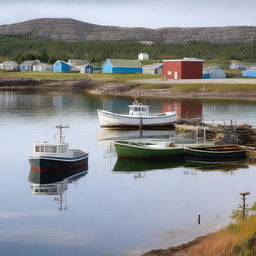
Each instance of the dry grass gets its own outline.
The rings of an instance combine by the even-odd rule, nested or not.
[[[237,224],[231,224],[226,228],[210,235],[204,239],[198,244],[192,247],[182,254],[182,256],[198,256],[196,255],[205,256],[232,256],[236,255],[234,251],[235,246],[239,246],[242,248],[245,241],[256,234],[256,215],[250,217],[243,223],[241,222]],[[250,255],[252,254],[247,254]]]

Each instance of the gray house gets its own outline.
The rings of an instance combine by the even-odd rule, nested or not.
[[[6,62],[0,63],[0,69],[2,70],[6,70],[11,71],[18,70],[19,68],[19,66],[16,62],[12,61],[4,61]]]
[[[143,66],[143,74],[160,74],[160,75],[162,74],[163,64],[161,63],[153,63],[155,64],[147,65]]]
[[[40,62],[39,60],[27,60],[20,64],[20,70],[23,71],[33,71],[33,66],[41,63]]]
[[[81,67],[86,65],[90,62],[88,60],[76,59],[70,59],[69,61],[68,59],[68,64],[73,68],[70,70],[75,71],[80,71]]]
[[[226,78],[226,73],[218,66],[211,66],[213,67],[208,67],[204,68],[203,73],[203,78],[208,79],[221,79]]]

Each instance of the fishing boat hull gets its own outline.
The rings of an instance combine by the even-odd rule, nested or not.
[[[128,159],[163,159],[176,157],[177,159],[178,157],[183,158],[184,154],[184,150],[183,147],[160,147],[148,144],[142,143],[134,143],[126,141],[116,141],[114,144],[117,155],[119,158]]]
[[[36,183],[42,183],[40,184],[55,182],[59,181],[87,170],[88,168],[88,153],[79,157],[73,158],[48,157],[42,156],[33,156],[29,157],[29,161],[31,168],[29,180],[31,180]]]
[[[217,159],[215,160],[222,159],[242,159],[246,157],[246,153],[244,149],[230,145],[231,146],[221,146],[201,147],[185,147],[185,153],[186,157],[189,157],[203,159]]]
[[[143,128],[166,127],[174,127],[173,122],[177,121],[176,120],[176,112],[167,112],[162,114],[156,115],[140,116],[124,115],[118,114],[103,110],[98,110],[98,115],[101,127],[114,128],[137,128],[139,127]]]

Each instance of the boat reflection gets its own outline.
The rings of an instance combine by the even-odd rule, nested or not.
[[[68,184],[70,184],[77,181],[88,173],[87,169],[81,168],[74,171],[73,169],[71,173],[75,173],[77,174],[71,176],[67,176],[67,173],[63,173],[62,178],[59,173],[55,178],[52,174],[46,175],[44,175],[42,180],[40,180],[40,177],[33,175],[36,173],[32,170],[30,170],[28,181],[32,190],[32,195],[41,195],[54,196],[54,201],[58,203],[58,208],[60,211],[65,210],[67,210],[67,200],[66,195],[68,188]]]
[[[239,169],[245,169],[249,168],[248,164],[244,161],[243,160],[239,161],[229,160],[228,162],[227,160],[223,161],[204,160],[189,158],[191,159],[186,159],[185,163],[185,167],[193,168],[202,171],[216,171],[227,172],[231,172],[235,171]]]
[[[184,165],[184,161],[175,160],[173,161],[162,161],[164,160],[158,161],[153,160],[129,159],[117,159],[117,160],[113,169],[114,172],[124,172],[122,173],[128,172],[126,173],[133,172],[148,171],[160,169],[167,169],[179,167]]]

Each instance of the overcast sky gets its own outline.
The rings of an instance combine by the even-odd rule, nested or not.
[[[108,25],[127,26],[131,27],[140,26],[151,28],[168,27],[218,26],[241,25],[256,25],[256,0],[94,0],[4,0],[0,0],[0,24],[10,24],[36,18],[70,18],[101,25]]]

